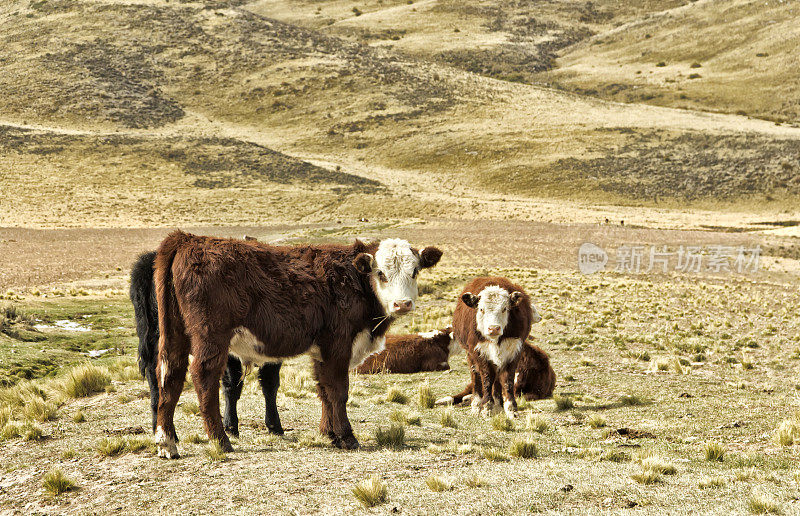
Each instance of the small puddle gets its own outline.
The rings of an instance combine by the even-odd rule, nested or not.
[[[82,325],[73,321],[65,320],[58,320],[51,324],[38,324],[34,325],[35,329],[40,331],[45,330],[52,330],[57,329],[75,332],[86,332],[91,331],[90,327]]]

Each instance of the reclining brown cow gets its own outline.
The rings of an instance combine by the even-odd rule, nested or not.
[[[224,431],[219,408],[219,384],[229,352],[239,357],[246,366],[308,353],[313,359],[318,395],[322,403],[321,432],[329,436],[335,446],[352,450],[359,446],[346,413],[349,383],[348,370],[359,365],[368,355],[383,349],[387,329],[396,317],[413,310],[418,292],[416,278],[420,270],[435,265],[443,253],[432,246],[419,252],[403,240],[390,239],[368,245],[357,240],[353,245],[275,246],[262,243],[197,236],[175,231],[160,244],[155,261],[155,279],[160,333],[157,372],[159,394],[155,437],[160,457],[178,458],[173,414],[182,390],[190,353],[195,357],[190,367],[204,424],[210,440],[217,440],[226,452],[233,449]]]
[[[390,373],[407,374],[428,371],[440,371],[449,370],[449,356],[458,349],[458,344],[451,339],[452,327],[441,330],[417,334],[397,335],[386,335],[386,347],[382,352],[369,356],[356,370],[360,374]]]

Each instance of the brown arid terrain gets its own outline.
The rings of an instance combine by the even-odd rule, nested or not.
[[[372,514],[731,514],[800,512],[800,101],[798,56],[800,3],[786,0],[551,0],[527,2],[516,0],[296,0],[8,0],[0,4],[0,463],[0,514],[125,513]],[[321,410],[306,358],[293,358],[283,368],[278,404],[287,435],[268,435],[255,374],[248,377],[240,408],[242,434],[232,454],[221,454],[205,440],[192,387],[188,382],[176,420],[183,459],[162,461],[153,452],[146,385],[135,366],[137,341],[127,289],[131,263],[176,227],[197,233],[287,243],[399,237],[445,250],[440,265],[420,275],[420,307],[393,327],[398,334],[446,327],[462,286],[475,275],[503,274],[526,288],[545,319],[533,328],[534,341],[549,353],[558,379],[554,399],[523,403],[514,422],[482,419],[465,407],[429,407],[426,401],[460,391],[470,378],[464,354],[451,358],[451,372],[352,377],[348,410],[363,449],[343,453],[316,433]],[[579,247],[589,241],[608,252],[606,270],[585,276],[578,271]],[[689,246],[701,248],[704,269],[680,271],[675,259]],[[673,252],[668,270],[647,270],[652,250]],[[759,249],[758,269],[737,271],[736,257]],[[711,269],[716,249],[727,249],[731,271]],[[624,261],[633,247],[642,253],[642,269]]]

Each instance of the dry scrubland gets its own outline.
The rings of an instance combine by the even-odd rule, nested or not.
[[[617,512],[651,514],[800,512],[800,337],[798,299],[800,137],[797,98],[798,3],[785,1],[707,0],[568,1],[430,0],[301,1],[8,0],[0,8],[0,227],[0,265],[0,511],[27,513],[139,512],[324,513],[374,512],[494,514]],[[135,368],[135,335],[125,276],[137,252],[154,248],[170,226],[225,236],[253,235],[264,241],[349,241],[355,236],[398,236],[446,250],[441,266],[421,277],[420,309],[394,326],[397,333],[445,327],[462,284],[475,274],[504,274],[523,284],[538,303],[545,320],[534,329],[535,341],[550,353],[558,379],[555,399],[522,404],[518,421],[483,420],[463,408],[428,408],[427,400],[459,391],[469,378],[463,354],[453,359],[448,374],[353,376],[349,412],[363,449],[353,453],[336,450],[316,434],[320,410],[305,357],[285,365],[278,402],[287,436],[269,437],[262,423],[263,403],[254,378],[249,376],[240,410],[242,437],[227,456],[205,442],[192,388],[188,385],[176,420],[184,459],[164,462],[152,455],[146,387]],[[754,276],[582,276],[575,272],[575,250],[586,239],[610,249],[622,244],[763,246],[765,272]]]
[[[541,203],[561,198],[581,203],[563,218],[594,221],[596,208],[615,214],[625,205],[643,206],[635,217],[671,219],[688,209],[733,212],[738,219],[760,216],[796,219],[799,182],[796,74],[796,28],[787,26],[798,8],[795,2],[677,2],[460,2],[368,2],[358,7],[338,1],[298,3],[14,0],[0,6],[1,170],[0,224],[50,227],[318,222],[337,217],[441,217],[552,220],[554,209],[541,209]],[[554,86],[627,101],[623,104],[558,90]],[[700,78],[683,79],[697,60]],[[735,30],[738,38],[722,45],[719,40]]]
[[[467,233],[459,247],[443,238],[446,254],[440,267],[421,277],[420,310],[397,323],[396,332],[430,330],[447,325],[458,292],[468,277],[488,273],[504,274],[524,285],[538,303],[545,320],[534,328],[535,341],[549,352],[559,379],[555,399],[522,404],[518,421],[486,420],[471,414],[468,408],[429,408],[425,401],[459,391],[469,378],[463,353],[452,360],[450,373],[353,376],[348,410],[363,448],[355,453],[335,450],[316,431],[320,411],[306,357],[292,360],[284,367],[278,402],[287,436],[269,437],[263,424],[263,401],[254,376],[247,378],[240,414],[242,435],[233,454],[219,454],[204,438],[193,389],[188,384],[176,420],[184,457],[178,461],[158,460],[150,443],[148,397],[134,365],[135,332],[121,272],[105,280],[74,281],[74,290],[42,290],[47,299],[20,288],[13,292],[15,310],[3,312],[2,364],[18,364],[17,370],[3,370],[3,381],[12,387],[0,390],[4,463],[0,479],[0,507],[28,512],[124,512],[148,510],[308,513],[362,511],[352,490],[362,485],[361,499],[380,502],[382,485],[387,493],[375,511],[493,513],[620,511],[648,514],[683,511],[689,504],[701,512],[756,513],[762,505],[787,513],[798,512],[800,421],[796,416],[800,371],[797,276],[768,261],[768,271],[757,277],[583,276],[569,269],[567,255],[550,268],[536,265],[523,241],[510,247],[506,256],[489,253],[495,244],[467,246]],[[370,231],[366,234],[399,233],[423,242],[454,231],[443,223]],[[353,230],[301,229],[304,240],[348,239]],[[85,351],[108,348],[113,350],[85,369]],[[88,329],[78,333],[59,328],[65,319]],[[508,231],[523,235],[524,223],[509,223]],[[74,385],[91,387],[99,393],[84,396]],[[24,370],[45,378],[27,382]],[[649,231],[651,238],[665,238],[668,233]],[[601,229],[610,243],[615,229]]]

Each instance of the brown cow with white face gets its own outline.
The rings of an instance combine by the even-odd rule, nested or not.
[[[161,457],[178,458],[173,418],[191,353],[194,358],[191,369],[204,425],[210,439],[218,441],[226,452],[233,449],[224,431],[219,409],[219,382],[230,351],[246,364],[260,364],[308,353],[313,359],[318,395],[322,403],[321,432],[329,436],[336,447],[351,449],[359,447],[346,413],[348,394],[348,370],[384,347],[386,331],[395,318],[413,309],[417,295],[416,277],[420,270],[435,265],[443,253],[432,246],[419,252],[404,240],[391,239],[369,244],[356,241],[353,245],[275,246],[257,242],[197,236],[175,231],[161,243],[154,263],[160,334],[157,373],[160,391],[156,422],[156,441]]]
[[[471,385],[466,389],[474,392],[472,399],[473,410],[477,413],[483,408],[485,416],[502,406],[508,416],[514,418],[516,413],[516,403],[514,391],[515,374],[522,346],[529,334],[531,325],[542,319],[533,307],[529,297],[521,287],[502,277],[481,277],[473,280],[466,286],[459,299],[453,318],[454,338],[466,349],[472,377]],[[456,396],[440,400],[454,401]],[[466,392],[457,396],[463,398]]]

